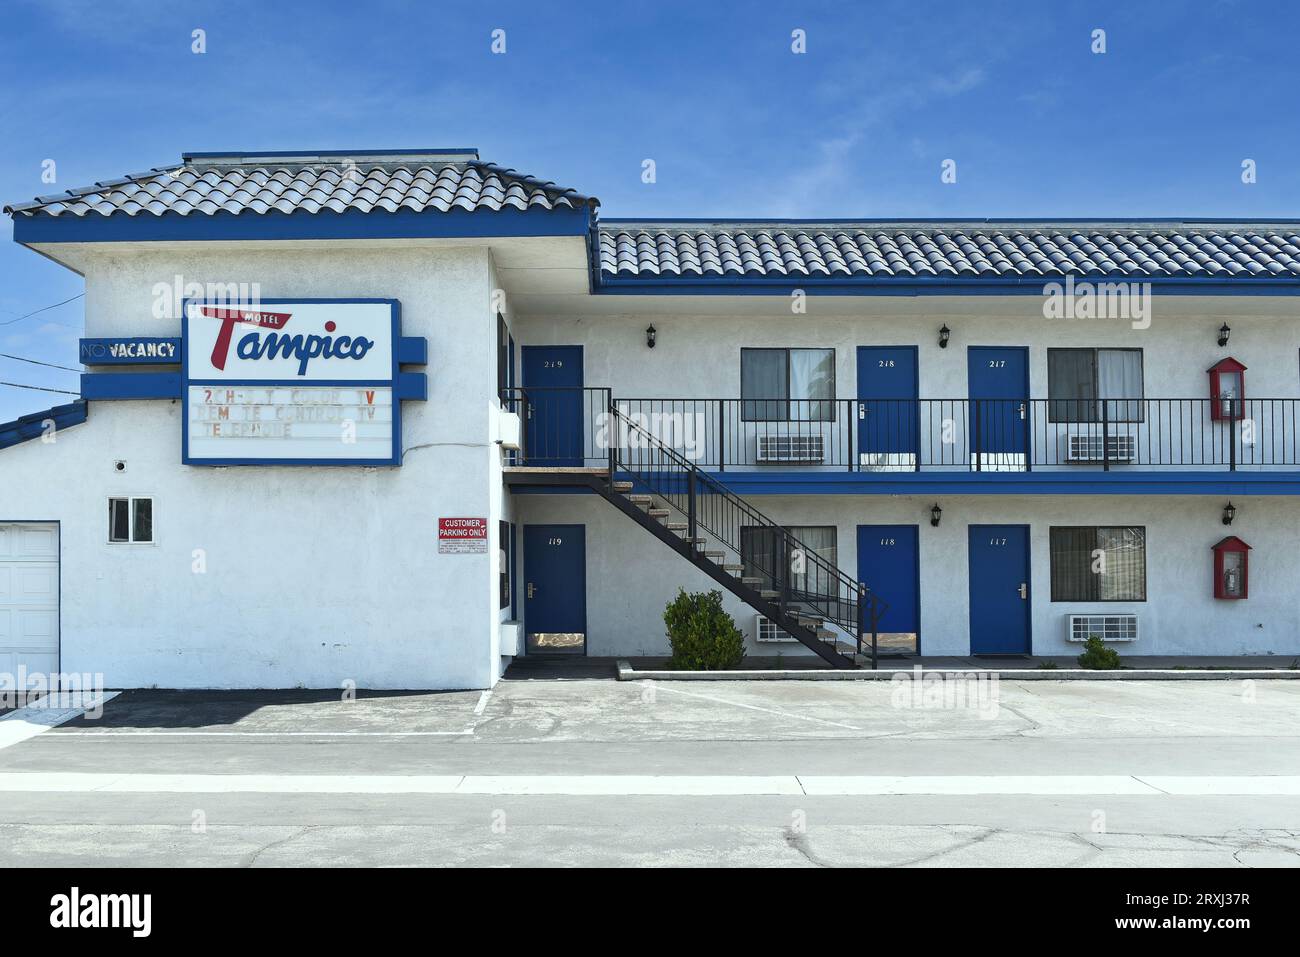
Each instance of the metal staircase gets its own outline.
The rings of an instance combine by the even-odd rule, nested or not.
[[[849,668],[865,660],[864,650],[869,649],[871,666],[876,667],[875,626],[886,605],[868,589],[798,540],[795,536],[648,431],[611,400],[608,410],[610,421],[608,448],[607,474],[589,476],[587,483],[610,503],[732,593],[833,666]]]

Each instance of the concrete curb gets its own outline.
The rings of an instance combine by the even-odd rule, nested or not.
[[[1105,671],[1082,669],[1010,669],[948,668],[921,668],[922,676],[967,677],[973,675],[1011,681],[1188,681],[1260,679],[1273,680],[1300,680],[1300,669],[1265,669],[1199,670],[1141,669]],[[628,661],[617,661],[618,681],[654,680],[671,681],[758,681],[788,680],[803,681],[890,681],[899,675],[911,677],[915,672],[912,668],[837,670],[758,670],[681,672],[664,670],[634,670]]]

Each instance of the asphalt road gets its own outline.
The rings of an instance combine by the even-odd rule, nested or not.
[[[329,694],[127,692],[108,702],[99,720],[76,719],[0,748],[0,866],[45,865],[525,865],[1300,866],[1300,682],[1011,682],[924,697],[885,682],[698,682],[502,681],[492,693],[378,694],[347,701]]]

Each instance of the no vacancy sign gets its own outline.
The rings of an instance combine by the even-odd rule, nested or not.
[[[438,553],[443,554],[483,554],[487,552],[488,524],[486,518],[459,517],[455,518],[438,518]]]

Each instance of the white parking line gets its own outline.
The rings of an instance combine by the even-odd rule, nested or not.
[[[53,707],[51,703],[38,702],[13,711],[0,717],[0,750],[27,740],[90,711],[97,709],[120,693],[114,691],[96,694],[90,693],[80,705],[73,704],[67,707]]]
[[[846,729],[858,731],[863,729],[851,725],[806,715],[802,715],[765,708],[714,696],[688,692],[678,688],[671,688],[659,683],[655,682],[653,686],[658,691],[681,695],[711,702],[724,704],[786,718],[823,724]]]
[[[876,795],[1061,795],[1103,794],[1108,795],[1155,795],[1163,792],[1130,775],[941,776],[926,775],[922,776],[799,776],[800,781],[809,796]]]
[[[1217,796],[1221,795],[1300,796],[1300,776],[1162,776],[1142,778],[1130,775],[949,776],[649,775],[412,775],[151,774],[52,772],[0,772],[0,793],[251,793],[622,796],[795,796],[799,797],[921,795],[947,796],[1016,795]]]
[[[489,690],[484,690],[481,693],[473,712],[477,716],[482,715],[485,709],[492,692]]]

